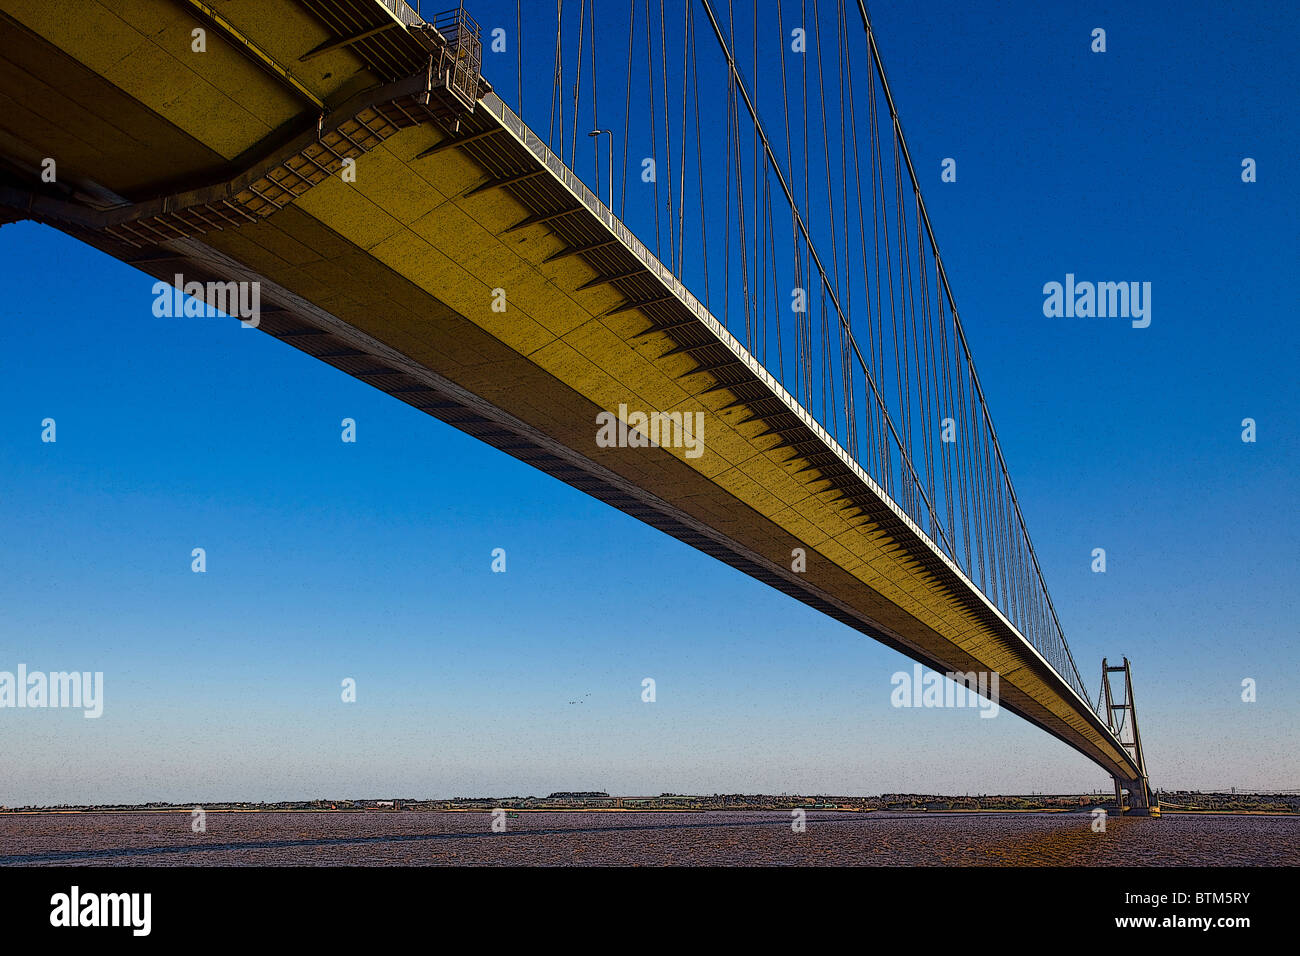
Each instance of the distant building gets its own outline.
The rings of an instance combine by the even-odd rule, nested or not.
[[[605,792],[584,791],[586,792],[557,792],[551,793],[547,799],[608,799],[611,795]]]

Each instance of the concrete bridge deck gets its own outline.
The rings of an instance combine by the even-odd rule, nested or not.
[[[227,0],[215,18],[192,0],[0,0],[0,218],[44,221],[164,281],[258,281],[263,307],[259,329],[698,548],[939,671],[997,671],[1002,705],[1053,734],[1120,779],[1137,780],[1135,761],[1083,699],[884,491],[487,87],[471,111],[448,96],[430,63],[441,37],[402,23],[378,0]],[[596,444],[598,414],[619,409],[703,414],[703,454],[691,458],[682,447],[608,448]],[[42,158],[57,158],[58,183],[40,181]],[[207,29],[207,53],[191,51],[193,29]],[[791,570],[795,548],[807,549],[807,571]],[[355,162],[355,183],[340,177],[344,159]],[[651,589],[646,610],[667,610]]]

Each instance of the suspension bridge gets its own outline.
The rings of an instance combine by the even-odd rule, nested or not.
[[[480,26],[465,8],[437,14],[393,0],[0,0],[0,223],[32,219],[79,239],[204,302],[230,303],[255,286],[253,326],[711,555],[944,674],[998,673],[1000,704],[1084,754],[1114,778],[1117,799],[1139,813],[1155,811],[1138,734],[1129,664],[1103,665],[1101,690],[1090,698],[1052,603],[975,368],[866,6],[861,0],[566,0],[493,4],[498,21]]]

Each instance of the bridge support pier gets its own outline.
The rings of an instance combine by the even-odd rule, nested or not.
[[[1124,657],[1122,666],[1110,666],[1103,658],[1103,696],[1107,722],[1114,735],[1132,755],[1140,773],[1138,777],[1130,780],[1114,777],[1116,803],[1119,813],[1136,816],[1160,816],[1159,804],[1149,785],[1133,699],[1130,662]],[[1110,673],[1123,673],[1123,699],[1117,703],[1110,682]],[[1126,728],[1130,739],[1126,740],[1124,734]],[[1127,806],[1124,799],[1126,792],[1128,796]]]
[[[1147,778],[1145,776],[1138,780],[1127,780],[1123,781],[1119,778],[1114,778],[1117,806],[1122,814],[1133,816],[1160,816],[1159,803],[1150,788]],[[1127,793],[1127,803],[1124,802]]]

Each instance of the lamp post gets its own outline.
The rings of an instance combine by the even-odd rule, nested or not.
[[[601,135],[610,135],[607,152],[608,161],[607,162],[607,206],[612,214],[612,131],[607,129],[599,129],[588,132],[589,137],[597,138],[597,167],[598,165],[598,140]],[[597,169],[597,177],[599,176],[598,167]]]

